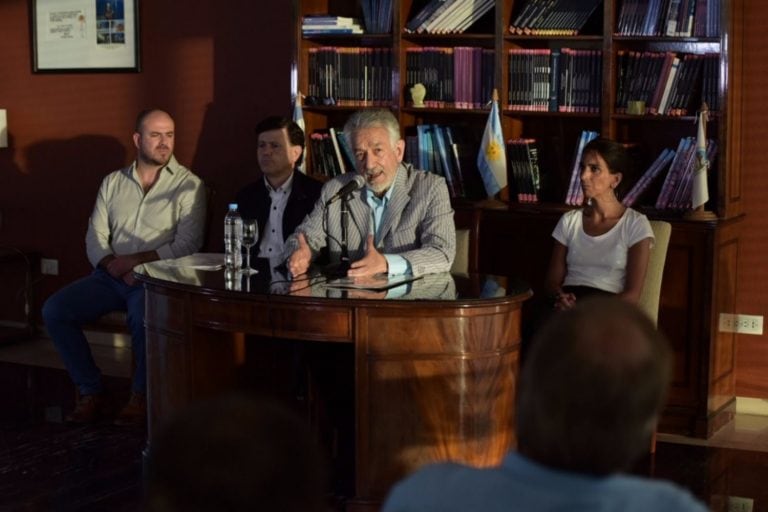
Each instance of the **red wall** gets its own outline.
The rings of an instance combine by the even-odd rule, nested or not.
[[[768,399],[768,322],[768,266],[768,166],[765,149],[768,138],[768,35],[766,29],[762,2],[745,2],[744,77],[744,102],[746,106],[743,118],[743,157],[742,190],[746,216],[743,224],[740,248],[737,291],[737,312],[743,314],[764,315],[764,334],[760,336],[738,334],[736,340],[736,392],[738,396],[756,397]]]
[[[42,298],[90,270],[83,245],[87,222],[101,178],[135,158],[131,135],[137,112],[153,105],[170,111],[176,119],[176,157],[214,187],[213,220],[208,244],[215,249],[221,244],[220,226],[225,205],[241,186],[253,179],[256,170],[253,127],[262,116],[290,113],[291,2],[284,0],[235,0],[194,2],[194,9],[172,0],[140,0],[140,31],[142,69],[141,73],[97,74],[32,74],[31,63],[28,0],[1,0],[0,5],[0,108],[7,109],[11,148],[0,148],[0,246],[11,246],[39,252],[43,256],[60,260],[60,276],[44,278],[38,290]],[[0,292],[5,295],[10,284],[0,283]]]

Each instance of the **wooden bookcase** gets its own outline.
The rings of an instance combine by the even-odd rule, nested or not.
[[[480,212],[480,271],[523,277],[530,282],[535,291],[540,290],[551,249],[551,230],[566,207],[564,200],[578,134],[585,129],[637,146],[637,170],[640,174],[663,148],[675,149],[681,137],[696,135],[695,116],[631,115],[615,113],[619,50],[674,51],[684,53],[719,52],[719,110],[712,113],[706,135],[718,141],[718,154],[710,170],[708,208],[718,219],[706,222],[687,221],[681,212],[652,209],[662,178],[634,206],[652,218],[668,220],[673,227],[662,289],[659,326],[670,337],[676,356],[674,379],[660,428],[662,432],[708,437],[731,418],[735,405],[734,382],[734,334],[718,332],[719,313],[735,313],[741,203],[741,91],[744,0],[721,0],[721,36],[716,38],[676,37],[629,37],[615,34],[622,0],[605,0],[584,35],[565,37],[516,36],[509,33],[509,25],[523,1],[497,0],[495,8],[462,35],[405,34],[404,25],[425,4],[425,0],[393,0],[393,31],[386,35],[326,36],[301,37],[301,19],[304,14],[327,14],[362,17],[358,0],[295,0],[293,94],[307,91],[309,49],[321,46],[384,47],[392,49],[392,97],[389,106],[400,121],[405,134],[421,123],[460,124],[480,138],[488,116],[485,109],[456,109],[412,108],[405,81],[406,49],[418,46],[475,46],[495,49],[494,82],[499,91],[504,138],[531,137],[538,139],[543,187],[540,204],[519,204],[505,194],[493,201],[456,201],[457,223]],[[508,52],[514,48],[565,48],[601,49],[602,55],[601,112],[595,113],[516,112],[508,110]],[[339,127],[357,107],[304,106],[307,134],[318,128]]]

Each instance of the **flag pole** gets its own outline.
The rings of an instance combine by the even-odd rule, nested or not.
[[[707,149],[706,128],[709,112],[707,103],[703,102],[697,114],[696,167],[693,171],[693,184],[691,196],[692,209],[684,215],[685,219],[697,221],[712,221],[718,219],[715,214],[705,209],[705,204],[709,199],[707,179],[708,172],[710,165],[707,155]]]
[[[303,158],[301,164],[296,168],[301,172],[305,174],[307,173],[307,157],[309,152],[308,150],[306,128],[303,113],[303,108],[302,108],[304,96],[299,89],[294,99],[294,106],[292,115],[292,119],[301,129],[304,133],[304,137],[305,141]]]
[[[509,188],[508,184],[503,187],[498,194],[499,199],[504,203],[509,204],[510,200],[510,195]],[[492,101],[498,105],[500,99],[498,89],[494,87],[492,91]],[[505,158],[506,160],[506,153]]]

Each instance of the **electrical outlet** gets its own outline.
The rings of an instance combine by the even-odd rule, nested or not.
[[[42,258],[41,261],[41,274],[46,275],[53,275],[55,276],[59,274],[59,264],[58,260],[54,259]]]
[[[754,500],[750,498],[734,496],[728,496],[728,512],[752,512],[753,510]]]
[[[746,334],[763,335],[763,316],[759,315],[742,315],[721,313],[719,317],[719,331]]]

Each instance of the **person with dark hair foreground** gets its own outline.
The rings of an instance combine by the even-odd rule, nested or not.
[[[451,463],[436,464],[421,469],[393,489],[384,506],[384,512],[481,510],[485,512],[502,511],[606,511],[703,512],[707,509],[686,491],[672,484],[624,474],[638,457],[648,450],[670,379],[672,355],[667,341],[642,311],[624,300],[594,297],[581,301],[573,308],[556,315],[539,332],[520,377],[516,415],[518,450],[507,455],[498,468],[478,469]]]
[[[231,395],[193,404],[170,419],[153,438],[147,472],[147,510],[151,512],[186,512],[226,510],[232,512],[262,510],[292,512],[319,512],[327,510],[326,499],[325,465],[319,448],[306,424],[289,410],[278,403],[239,395]]]

